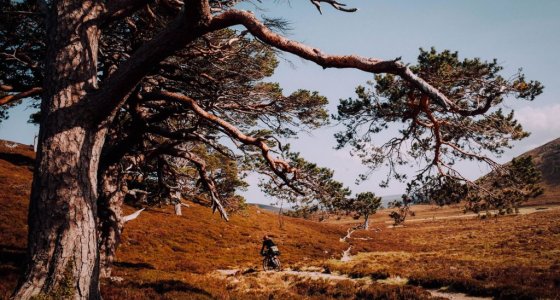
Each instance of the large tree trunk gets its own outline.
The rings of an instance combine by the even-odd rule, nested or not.
[[[123,179],[120,173],[118,164],[113,164],[102,171],[100,186],[100,193],[98,203],[99,222],[100,234],[100,277],[110,277],[113,263],[116,254],[116,250],[120,242],[124,226],[122,206],[127,192],[124,190]]]
[[[33,181],[29,212],[28,267],[13,297],[19,299],[28,299],[38,296],[56,298],[99,299],[98,239],[96,222],[97,172],[100,153],[104,140],[105,132],[99,128],[89,113],[91,106],[87,105],[87,91],[93,91],[96,87],[99,30],[96,26],[101,7],[102,1],[54,1],[47,20],[49,45],[45,65],[45,91],[41,107],[42,116],[36,165]]]

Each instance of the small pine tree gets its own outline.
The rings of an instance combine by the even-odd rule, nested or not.
[[[413,199],[407,195],[402,195],[401,200],[397,200],[393,201],[388,204],[389,208],[397,209],[393,211],[388,215],[394,220],[394,226],[404,223],[406,219],[409,214],[414,216],[414,212],[410,210],[410,206],[413,202]]]
[[[541,177],[540,171],[536,168],[532,156],[523,156],[512,160],[510,164],[506,164],[500,172],[494,172],[482,178],[480,183],[486,189],[470,193],[467,198],[468,204],[468,209],[477,212],[484,210],[497,209],[499,214],[506,214],[517,213],[521,204],[542,194],[544,190],[539,184]]]
[[[363,228],[367,230],[369,229],[369,219],[370,215],[375,214],[377,210],[381,204],[381,197],[377,197],[374,193],[370,192],[364,192],[356,195],[356,197],[351,203],[351,208],[356,214],[359,217],[363,216],[364,218]]]

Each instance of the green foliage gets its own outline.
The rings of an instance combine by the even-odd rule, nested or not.
[[[480,179],[475,183],[463,183],[453,178],[446,176],[433,176],[419,177],[408,184],[406,197],[413,203],[425,203],[436,204],[440,206],[457,203],[466,200],[466,210],[477,212],[497,209],[499,214],[508,214],[516,212],[521,204],[531,198],[537,197],[543,193],[543,189],[539,184],[541,180],[541,172],[535,167],[532,156],[524,156],[514,159],[509,163],[494,171]]]
[[[279,146],[279,138],[295,137],[302,130],[311,130],[329,123],[326,109],[327,99],[316,92],[299,90],[289,95],[284,95],[279,83],[263,82],[266,77],[271,76],[278,63],[275,52],[271,48],[256,40],[247,38],[232,30],[223,30],[209,34],[205,38],[195,42],[193,47],[180,51],[155,68],[142,83],[142,90],[166,90],[179,92],[196,100],[198,105],[207,112],[235,127],[247,135],[265,141],[272,148]],[[208,186],[201,179],[198,167],[170,152],[160,151],[171,144],[182,153],[191,153],[204,162],[207,175],[213,181],[219,197],[234,210],[244,199],[235,192],[246,188],[245,175],[257,165],[265,169],[270,169],[269,165],[260,163],[262,150],[252,145],[236,144],[235,138],[214,123],[191,112],[191,108],[187,104],[170,102],[153,104],[132,98],[118,116],[111,129],[104,151],[109,156],[124,145],[128,156],[162,152],[158,155],[148,155],[149,159],[133,169],[142,174],[140,182],[128,182],[132,186],[150,191],[150,204],[169,202],[170,189],[179,188],[184,196],[205,202],[211,198],[202,194],[207,191]],[[113,44],[112,51],[129,53],[135,44],[143,43],[155,31],[153,27],[139,27],[133,31],[126,22],[114,24],[103,38],[106,44]],[[118,64],[113,55],[106,55],[101,58],[103,65]],[[228,46],[219,51],[207,44]],[[131,136],[136,136],[132,148],[128,144]],[[231,138],[235,141],[233,145],[227,141]],[[137,110],[144,110],[140,115]]]
[[[0,52],[2,56],[0,60],[0,98],[15,92],[25,91],[38,86],[43,76],[39,63],[43,58],[47,46],[42,42],[42,38],[46,34],[40,18],[35,15],[18,14],[17,11],[30,11],[35,10],[36,5],[36,1],[20,1],[0,0],[0,16],[2,20],[0,23]],[[14,103],[4,105],[0,107],[0,121],[8,119],[8,108],[21,104],[21,100]],[[37,100],[40,98],[34,95],[33,100]]]
[[[501,170],[492,173],[479,180],[484,189],[471,192],[467,198],[467,209],[477,212],[482,210],[497,209],[499,214],[506,214],[517,213],[520,205],[530,199],[538,196],[542,194],[544,190],[539,183],[541,179],[541,172],[535,167],[532,156],[525,156],[514,159]]]
[[[42,18],[34,14],[20,14],[14,12],[21,11],[36,11],[36,1],[22,1],[0,0],[2,22],[0,22],[0,51],[10,57],[2,57],[5,59],[0,59],[0,84],[10,86],[16,90],[26,90],[32,87],[38,86],[36,83],[41,81],[43,76],[39,63],[42,62],[45,52],[46,46],[43,40],[46,33],[45,29],[42,23]]]
[[[355,198],[351,200],[351,204],[350,209],[354,212],[359,216],[363,216],[367,219],[370,215],[375,214],[377,210],[381,205],[381,197],[377,197],[374,193],[370,192],[365,192],[357,194]]]
[[[446,95],[453,105],[446,107],[432,101],[421,91],[402,79],[392,75],[375,75],[375,82],[369,82],[367,87],[359,86],[356,90],[356,98],[342,99],[338,107],[338,113],[333,118],[344,125],[344,130],[335,135],[339,149],[349,146],[353,154],[361,158],[363,163],[370,168],[369,172],[362,175],[360,179],[367,179],[373,170],[385,164],[391,169],[381,185],[387,185],[390,179],[407,180],[406,175],[402,174],[399,167],[413,162],[419,166],[419,175],[426,176],[436,172],[442,175],[446,174],[460,178],[460,173],[453,168],[458,160],[471,160],[494,164],[487,154],[499,155],[511,146],[512,141],[523,139],[528,135],[514,117],[513,111],[507,112],[501,107],[502,103],[511,97],[531,101],[542,92],[543,87],[538,81],[527,81],[521,71],[509,78],[500,75],[503,68],[495,60],[483,61],[477,58],[460,60],[457,52],[444,51],[439,52],[432,48],[428,51],[421,49],[417,64],[410,67],[413,72]],[[384,142],[375,139],[375,135],[390,128],[398,130],[398,135]]]
[[[334,179],[334,171],[328,168],[320,167],[316,164],[307,161],[296,152],[290,152],[289,144],[283,147],[283,158],[290,162],[290,166],[296,168],[297,171],[293,178],[290,178],[290,186],[273,176],[263,160],[253,161],[252,163],[255,169],[264,174],[270,175],[267,181],[261,180],[259,185],[266,194],[275,198],[284,203],[290,203],[295,204],[293,214],[307,216],[317,212],[332,212],[337,210],[342,206],[346,204],[348,197],[351,193],[349,189],[339,182]]]
[[[409,197],[412,203],[423,203],[436,204],[441,206],[458,203],[466,198],[469,191],[467,185],[453,178],[445,176],[427,176],[425,177],[419,177],[407,184],[407,197]]]
[[[394,210],[390,212],[389,217],[393,219],[395,226],[404,223],[406,219],[409,214],[414,216],[414,212],[410,210],[410,206],[413,202],[412,198],[406,195],[402,195],[401,200],[396,200],[389,203],[387,207],[394,209]]]

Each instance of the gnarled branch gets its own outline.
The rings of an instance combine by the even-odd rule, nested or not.
[[[292,184],[290,179],[286,175],[290,173],[296,175],[298,171],[287,162],[276,158],[272,156],[270,147],[266,143],[265,139],[248,136],[243,133],[233,125],[222,119],[206,111],[200,107],[194,99],[181,94],[164,91],[159,92],[149,93],[144,95],[144,99],[163,99],[181,102],[187,105],[199,116],[217,125],[225,131],[229,135],[235,139],[246,145],[251,145],[260,149],[263,157],[267,162],[269,166],[277,176],[281,178],[287,185],[298,193],[303,194],[300,190]]]
[[[320,13],[322,14],[321,7],[321,3],[325,3],[329,4],[334,8],[341,11],[348,12],[353,12],[357,11],[357,8],[348,8],[347,9],[346,4],[333,0],[310,0],[313,5],[315,5],[319,12]]]
[[[460,110],[457,106],[437,89],[424,80],[413,73],[407,66],[400,62],[400,58],[392,60],[385,60],[374,58],[369,58],[356,55],[331,55],[323,53],[320,49],[314,48],[286,38],[272,31],[267,27],[250,12],[235,10],[229,10],[213,18],[209,27],[216,28],[224,28],[236,25],[242,25],[248,29],[250,33],[265,43],[279,49],[296,55],[307,60],[313,61],[324,68],[352,68],[372,73],[385,73],[397,75],[404,79],[426,94],[440,105],[446,109],[450,107],[455,109]]]
[[[0,106],[8,104],[24,98],[34,96],[39,94],[42,93],[43,89],[39,87],[34,87],[26,91],[14,94],[7,95],[1,98],[0,99]]]
[[[204,186],[208,192],[211,198],[212,207],[213,211],[219,210],[218,211],[223,219],[224,218],[226,221],[230,221],[228,215],[224,208],[220,199],[218,193],[214,180],[208,176],[206,169],[206,164],[204,160],[196,155],[190,152],[186,151],[181,151],[175,148],[173,154],[188,160],[192,162],[196,167],[198,171],[201,180]]]

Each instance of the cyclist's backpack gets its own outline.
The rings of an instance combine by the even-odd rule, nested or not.
[[[277,246],[275,245],[274,245],[270,247],[270,251],[271,251],[276,255],[280,255],[280,252]]]

